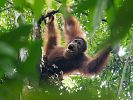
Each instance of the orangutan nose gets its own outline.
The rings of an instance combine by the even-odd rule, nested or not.
[[[68,49],[74,51],[74,46],[72,44],[68,46]]]

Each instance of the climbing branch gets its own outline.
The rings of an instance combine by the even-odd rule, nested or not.
[[[54,10],[50,12],[45,15],[42,15],[38,21],[37,24],[37,28],[35,30],[36,36],[35,34],[36,39],[40,39],[38,40],[42,39],[41,34],[41,24],[44,20],[45,25],[46,23],[46,18],[51,16],[52,15],[57,14],[55,13],[59,13],[59,10]]]
[[[57,14],[55,13],[59,13],[59,10],[54,10],[50,12],[45,15],[42,15],[38,21],[38,26],[40,26],[43,20],[44,22],[46,18],[51,16],[52,15]]]

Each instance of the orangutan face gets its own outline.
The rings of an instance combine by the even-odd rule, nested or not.
[[[65,51],[65,57],[67,58],[71,58],[76,57],[76,56],[81,54],[82,53],[86,50],[86,43],[83,38],[77,38],[73,40],[73,41],[69,43],[66,50]]]

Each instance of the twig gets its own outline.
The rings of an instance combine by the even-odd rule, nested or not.
[[[7,0],[8,3],[12,5],[13,5],[13,3]]]
[[[119,88],[117,98],[119,100],[119,97],[121,93],[124,80],[126,71],[128,64],[128,60],[131,54],[131,53],[133,46],[133,34],[132,32],[132,37],[130,46],[128,55],[123,69],[122,76]]]
[[[107,20],[106,19],[102,19],[103,22],[107,22]]]
[[[41,23],[44,21],[46,25],[46,18],[51,16],[52,15],[57,14],[55,13],[59,13],[59,10],[54,10],[50,12],[45,15],[42,15],[38,21],[37,24],[36,35],[36,39],[41,39]]]
[[[38,24],[39,26],[42,22],[43,21],[48,17],[50,17],[50,16],[55,14],[60,12],[58,11],[60,10],[54,10],[48,13],[44,16],[44,15],[41,16],[38,22]]]
[[[5,8],[0,11],[0,13],[6,10],[8,10],[14,7],[11,6],[6,8]]]

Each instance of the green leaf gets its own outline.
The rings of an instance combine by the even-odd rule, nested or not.
[[[0,66],[0,79],[4,76],[4,72],[1,68]]]
[[[42,13],[44,5],[45,5],[45,0],[13,0],[13,1],[15,5],[16,9],[21,10],[23,10],[25,8],[30,8],[33,12],[35,19],[38,20]]]
[[[52,9],[59,9],[59,8],[61,4],[56,1],[53,0],[51,6],[52,4]]]
[[[78,2],[77,9],[73,12],[78,13],[84,13],[84,11],[88,10],[89,14],[88,15],[89,23],[87,23],[85,24],[89,30],[89,33],[91,34],[88,34],[92,36],[93,32],[93,27],[94,29],[93,25],[94,21],[93,22],[94,18],[93,20],[94,16],[94,13],[98,0],[83,0],[82,2],[82,0]]]
[[[14,4],[16,9],[21,11],[22,9],[23,11],[23,7],[24,9],[26,4],[25,0],[13,0],[13,4]]]
[[[114,0],[114,4],[117,5],[115,6],[119,8],[124,1],[125,0]]]
[[[5,5],[6,1],[7,0],[1,0],[0,3],[0,7],[3,7]]]
[[[25,26],[20,26],[20,27],[11,31],[7,33],[2,33],[0,36],[0,41],[5,42],[5,43],[10,45],[11,46],[16,50],[17,50],[25,45],[26,45],[26,44],[28,41],[29,35],[31,31],[32,27],[32,25],[23,25]]]
[[[43,8],[45,3],[45,0],[32,0],[32,2],[28,0],[26,0],[31,6],[32,9],[35,16],[35,19],[38,20],[42,13]]]
[[[129,29],[133,23],[133,12],[132,14],[133,10],[133,8],[132,4],[133,6],[133,1],[131,0],[125,0],[127,1],[123,2],[123,4],[119,10],[117,11],[116,15],[112,18],[111,29],[111,39],[112,43],[114,43],[121,40],[122,39],[126,36],[128,31],[129,31]]]
[[[13,48],[8,44],[0,41],[0,58],[3,56],[9,56],[15,58],[16,58],[17,54],[15,50],[13,49],[15,48]]]
[[[66,4],[67,0],[62,0],[62,6],[60,7],[60,11],[63,15],[63,16],[67,17],[68,15],[66,9],[67,11],[66,7],[67,9]]]
[[[112,20],[116,13],[116,8],[114,4],[113,0],[109,0],[111,1],[108,1],[108,6],[106,11],[107,13],[107,21],[109,25],[112,23]]]
[[[101,20],[102,21],[104,10],[105,10],[107,6],[108,0],[99,0],[97,3],[97,5],[95,9],[93,21],[93,27],[94,31],[97,29],[100,24]]]
[[[90,10],[94,9],[98,0],[81,0],[78,4],[76,12],[80,13],[86,10],[90,9]]]
[[[38,71],[39,66],[38,65],[40,61],[41,55],[41,48],[42,42],[40,41],[33,41],[28,48],[29,52],[29,55],[26,61],[22,63],[21,67],[18,69],[18,72],[22,74],[24,76],[34,80],[38,79],[38,73],[39,69]]]
[[[5,82],[4,83],[0,85],[0,91],[1,89],[0,94],[0,98],[3,98],[0,100],[20,100],[20,96],[22,91],[23,81],[22,80],[14,79],[16,78],[12,79],[5,80],[7,81]]]
[[[24,5],[25,4],[25,0],[13,0],[13,2],[16,6],[20,6],[20,7]]]
[[[4,72],[4,75],[5,73],[8,77],[12,77],[12,76],[14,73],[14,65],[12,60],[8,58],[5,58],[1,59],[0,57],[0,66]]]

